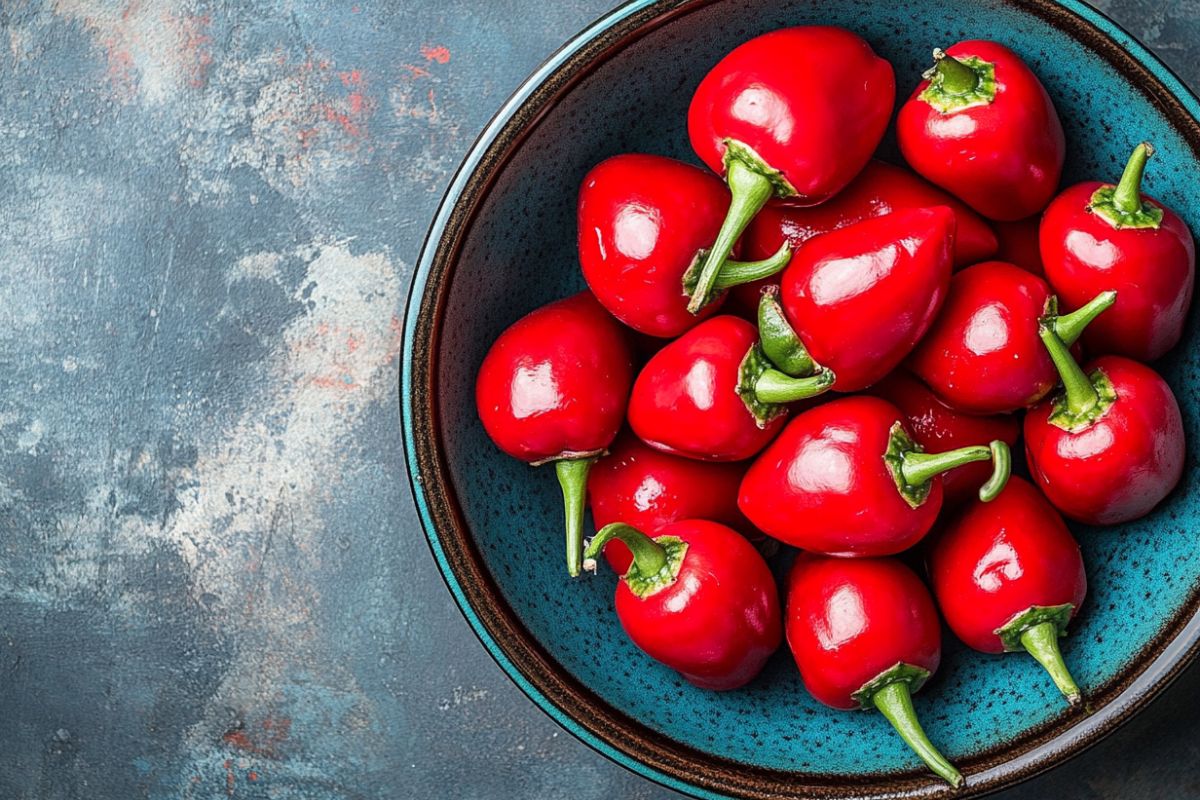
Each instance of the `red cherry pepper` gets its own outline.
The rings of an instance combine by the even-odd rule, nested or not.
[[[628,154],[612,157],[592,169],[583,182],[578,203],[578,246],[583,275],[596,297],[613,315],[637,331],[659,337],[676,337],[719,309],[719,296],[696,316],[688,312],[683,278],[702,249],[713,243],[729,205],[729,193],[719,179],[694,166],[661,156]],[[791,252],[781,247],[766,263],[750,265],[728,262],[722,270],[720,289],[732,284],[727,281],[756,279],[780,271]]]
[[[945,306],[937,321],[915,349],[907,365],[947,404],[966,413],[993,414],[1014,411],[1038,402],[1058,383],[1058,374],[1038,335],[1039,321],[1054,310],[1052,295],[1043,279],[1005,262],[985,262],[962,271],[952,277]],[[1114,302],[1114,294],[1105,292],[1072,314],[1055,317],[1054,325],[1060,336],[1073,345],[1087,324]]]
[[[731,51],[700,81],[688,111],[688,133],[695,153],[713,170],[724,176],[732,194],[729,213],[701,269],[689,307],[694,313],[708,302],[725,259],[751,219],[773,195],[801,206],[820,204],[846,186],[867,163],[886,130],[895,100],[894,73],[889,63],[875,54],[867,42],[852,32],[835,27],[803,26],[777,30],[754,38]]]
[[[1020,419],[1011,415],[969,415],[954,410],[942,403],[932,391],[907,371],[898,370],[870,390],[872,394],[890,402],[903,412],[906,424],[915,442],[927,451],[947,451],[985,441],[1000,440],[1011,448],[1015,446],[1020,433]],[[988,480],[992,467],[985,462],[973,462],[947,471],[942,476],[945,505],[958,505],[977,495],[979,487]]]
[[[1087,581],[1080,549],[1057,512],[1030,483],[1014,477],[993,502],[973,504],[942,531],[931,553],[930,571],[934,592],[947,624],[966,645],[985,653],[1026,651],[1042,664],[1070,704],[1079,703],[1081,694],[1062,658],[1058,642],[1086,596]]]
[[[587,291],[536,309],[512,325],[498,337],[481,364],[476,383],[476,406],[485,430],[501,451],[534,465],[554,462],[564,498],[568,573],[578,575],[581,563],[587,473],[592,463],[605,451],[621,427],[632,380],[632,364],[624,330]]]
[[[964,447],[942,453],[924,453],[907,429],[902,412],[892,404],[873,396],[858,396],[834,400],[796,416],[773,443],[756,459],[743,479],[739,494],[739,506],[751,523],[770,536],[810,552],[841,556],[878,556],[895,554],[911,548],[929,532],[943,504],[941,473],[970,462],[992,459],[994,476],[980,489],[981,499],[991,499],[1007,481],[1010,465],[1008,445],[998,439],[987,446]]]
[[[1117,186],[1088,181],[1065,190],[1046,210],[1040,228],[1040,243],[1047,279],[1066,308],[1076,308],[1100,290],[1115,290],[1118,295],[1117,303],[1083,336],[1090,353],[1112,353],[1147,361],[1158,359],[1179,342],[1183,332],[1195,282],[1195,244],[1184,220],[1155,200],[1140,194],[1140,182],[1147,160],[1154,151],[1146,142],[1135,149]]]
[[[1144,516],[1166,497],[1181,478],[1185,457],[1184,429],[1178,403],[1166,382],[1150,368],[1120,356],[1103,356],[1081,368],[1049,325],[1042,325],[1041,335],[1063,379],[1064,391],[1043,401],[1027,413],[1024,424],[1027,459],[1032,477],[1053,504],[1066,516],[1085,523],[1100,525],[1116,524]]]
[[[941,655],[941,631],[938,615],[926,588],[912,571],[893,559],[835,559],[802,554],[797,558],[788,580],[786,623],[787,640],[807,689],[819,702],[837,709],[875,708],[882,712],[906,743],[938,775],[957,788],[963,778],[928,739],[918,720],[910,698],[939,667]]]
[[[750,224],[742,240],[742,251],[750,259],[766,258],[777,252],[783,244],[790,244],[793,250],[814,237],[868,219],[902,211],[941,206],[949,207],[954,213],[956,225],[953,262],[955,267],[965,267],[995,255],[998,245],[997,236],[983,219],[959,201],[905,169],[874,159],[848,186],[834,197],[818,206],[803,208],[776,202],[768,203]]]
[[[794,378],[771,366],[759,342],[759,332],[750,322],[723,314],[702,323],[653,355],[636,379],[629,405],[629,422],[634,432],[646,443],[659,450],[701,460],[734,461],[750,458],[761,450],[776,434],[787,412],[786,404],[822,393],[832,385],[832,377],[826,370],[806,378]]]
[[[674,456],[651,448],[629,433],[620,435],[607,454],[594,465],[588,478],[588,493],[594,525],[599,529],[616,522],[624,522],[653,536],[664,525],[684,519],[704,519],[721,523],[740,531],[749,532],[751,527],[737,506],[737,489],[745,469],[741,464],[703,462]],[[624,574],[632,560],[632,553],[618,540],[614,540],[603,550],[608,562],[617,573]]]
[[[958,197],[987,218],[1009,221],[1023,219],[1041,211],[1053,197],[1058,185],[1065,157],[1065,140],[1061,123],[1047,92],[1029,67],[1010,49],[992,41],[975,40],[961,42],[944,51],[934,50],[935,64],[900,110],[897,121],[897,138],[905,159],[920,174]]]
[[[702,689],[725,690],[740,688],[756,676],[782,641],[781,616],[776,585],[767,564],[753,546],[732,529],[711,521],[685,520],[664,525],[653,539],[629,525],[617,523],[606,526],[589,543],[586,554],[591,569],[604,546],[615,537],[625,544],[633,554],[633,562],[618,584],[615,601],[617,615],[632,642],[654,659],[681,673],[686,680]]]
[[[900,211],[854,224],[810,240],[794,256],[782,278],[782,306],[812,359],[835,375],[834,389],[845,393],[865,388],[890,373],[908,354],[934,321],[949,286],[954,235],[954,214],[947,206]]]
[[[1045,272],[1040,253],[1039,236],[1040,216],[1034,216],[1022,220],[1006,222],[994,222],[993,226],[999,241],[999,248],[995,255],[995,260],[1011,263],[1039,277],[1045,278]]]

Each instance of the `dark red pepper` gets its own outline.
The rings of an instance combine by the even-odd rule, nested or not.
[[[600,459],[591,470],[588,481],[588,493],[593,520],[597,529],[616,522],[624,522],[651,535],[667,524],[685,519],[705,519],[724,524],[741,532],[749,532],[753,529],[737,507],[737,490],[745,468],[742,464],[703,462],[674,456],[651,448],[629,433],[624,433],[617,438],[608,455]],[[624,574],[633,558],[628,548],[618,540],[614,540],[603,550],[608,562],[618,574]]]
[[[1015,477],[991,503],[974,503],[943,530],[931,552],[930,571],[934,592],[943,615],[951,629],[967,645],[986,654],[1025,650],[1043,665],[1069,703],[1078,704],[1082,695],[1064,662],[1057,642],[1085,599],[1087,582],[1081,550],[1057,512],[1031,484]]]
[[[787,316],[814,361],[835,375],[834,389],[841,392],[859,391],[887,375],[905,358],[933,322],[943,302],[950,279],[955,225],[953,212],[945,207],[905,210],[860,222],[810,240],[795,255],[782,277],[781,300]]]
[[[763,532],[786,543],[811,552],[842,556],[879,556],[895,554],[911,548],[929,532],[943,504],[941,473],[970,462],[993,460],[993,475],[979,491],[983,500],[995,496],[1008,478],[1010,463],[1009,447],[1002,441],[937,453],[924,453],[907,429],[902,411],[890,403],[870,395],[837,399],[797,415],[750,467],[740,486],[739,506],[748,519]]]
[[[905,370],[900,369],[871,388],[870,393],[892,403],[904,413],[906,424],[914,441],[926,451],[940,452],[1000,439],[1011,448],[1015,446],[1021,430],[1021,420],[1013,415],[971,415],[958,412],[941,402],[931,390]],[[943,473],[942,480],[946,505],[958,505],[978,495],[978,488],[988,480],[992,467],[986,462],[972,462]]]
[[[632,380],[632,362],[624,330],[587,291],[539,308],[516,322],[499,336],[481,363],[476,384],[476,407],[486,432],[503,452],[534,465],[554,462],[564,498],[568,573],[578,575],[581,564],[587,474],[591,464],[604,452],[621,428]]]
[[[983,219],[961,202],[906,169],[873,159],[848,186],[828,201],[813,207],[798,207],[775,201],[768,203],[750,224],[742,240],[742,251],[748,259],[766,258],[776,253],[784,243],[791,245],[793,250],[814,237],[868,219],[902,211],[941,206],[949,207],[954,213],[956,225],[953,262],[955,267],[964,267],[984,260],[997,253],[998,237]]]
[[[787,594],[786,627],[787,640],[807,689],[819,702],[837,709],[879,709],[907,744],[939,776],[957,788],[963,778],[928,739],[919,722],[910,698],[938,668],[941,656],[941,631],[938,615],[928,591],[913,571],[893,559],[838,559],[801,554],[790,572]]]
[[[897,138],[905,159],[921,175],[955,195],[987,218],[1009,221],[1023,219],[1044,210],[1057,189],[1065,157],[1065,140],[1061,123],[1047,92],[1029,67],[1010,49],[990,40],[963,41],[943,51],[934,50],[935,64],[898,113]]]
[[[832,385],[832,376],[826,370],[805,378],[794,378],[773,366],[759,343],[759,329],[738,317],[721,315],[705,321],[666,346],[650,359],[635,381],[628,412],[631,428],[642,440],[656,449],[690,458],[715,461],[735,461],[753,457],[775,436],[787,412],[786,404],[820,394]]]
[[[1145,361],[1158,359],[1180,341],[1193,292],[1195,277],[1195,244],[1186,222],[1160,203],[1139,193],[1145,163],[1154,150],[1145,142],[1135,149],[1118,185],[1086,182],[1067,189],[1046,209],[1040,228],[1040,246],[1048,281],[1066,308],[1077,308],[1099,291],[1114,290],[1119,297],[1113,308],[1088,329],[1083,339],[1091,354],[1114,353]]]
[[[805,26],[778,29],[745,42],[727,55],[700,81],[687,112],[689,136],[695,153],[714,171],[724,176],[733,196],[729,213],[701,269],[689,308],[694,312],[705,306],[713,292],[722,266],[750,220],[773,195],[797,205],[818,205],[845,187],[867,163],[886,130],[895,100],[894,73],[889,63],[876,55],[865,40],[851,32],[837,27]]]
[[[1005,262],[984,262],[953,275],[943,312],[910,357],[908,365],[947,405],[970,414],[993,414],[1015,411],[1038,402],[1056,386],[1059,377],[1038,333],[1041,319],[1054,313],[1053,299],[1045,280]],[[1073,344],[1091,321],[1114,302],[1113,293],[1104,293],[1074,313],[1053,318],[1055,327],[1062,339]]]
[[[711,521],[683,520],[661,527],[654,539],[623,523],[608,524],[590,541],[586,554],[591,569],[606,543],[617,538],[633,553],[633,562],[618,584],[615,599],[616,613],[631,641],[648,655],[680,673],[687,681],[703,689],[724,690],[739,688],[755,677],[782,641],[781,616],[776,585],[767,564],[753,546],[732,529]]]
[[[1042,325],[1041,336],[1062,377],[1065,390],[1046,399],[1027,413],[1024,424],[1027,459],[1034,480],[1059,511],[1074,520],[1097,525],[1119,524],[1145,515],[1164,499],[1181,478],[1185,459],[1184,429],[1178,403],[1166,382],[1150,368],[1122,356],[1102,356],[1081,368],[1050,325]]]
[[[999,240],[999,248],[995,255],[995,260],[1013,264],[1039,277],[1045,278],[1045,272],[1040,255],[1039,230],[1041,215],[1016,221],[1004,222],[993,222],[992,226]]]
[[[581,186],[578,208],[578,248],[583,274],[594,295],[613,315],[637,331],[659,337],[676,337],[718,310],[721,297],[717,297],[696,315],[689,313],[683,278],[701,251],[714,241],[729,206],[729,193],[719,179],[699,168],[663,156],[628,154],[611,157],[591,170]],[[721,289],[741,275],[742,280],[755,279],[781,271],[791,251],[780,247],[771,260],[755,265],[727,263],[721,272]]]

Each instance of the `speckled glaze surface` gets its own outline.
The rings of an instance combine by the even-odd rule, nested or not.
[[[474,412],[472,381],[486,348],[503,328],[527,311],[583,287],[575,256],[574,207],[579,182],[590,166],[620,151],[654,152],[695,161],[686,143],[685,110],[693,86],[723,53],[746,38],[782,25],[819,22],[854,28],[895,65],[902,98],[915,84],[932,47],[965,38],[994,38],[1017,50],[1035,68],[1057,104],[1070,143],[1065,181],[1116,176],[1133,142],[1150,138],[1159,150],[1146,187],[1200,231],[1200,202],[1192,189],[1200,163],[1200,108],[1191,94],[1139,45],[1085,5],[1044,0],[924,0],[788,2],[781,0],[634,2],[600,21],[552,58],[502,110],[477,144],[448,192],[418,267],[405,326],[402,402],[414,492],[435,556],[457,601],[488,649],[521,687],[564,726],[606,755],[665,785],[702,797],[937,797],[950,792],[923,771],[880,716],[829,711],[807,696],[785,651],[777,655],[760,679],[744,690],[717,695],[694,689],[638,652],[625,638],[612,611],[614,576],[608,570],[571,582],[560,567],[559,497],[553,474],[506,458],[489,443]],[[1069,711],[1032,659],[978,655],[948,638],[942,669],[915,701],[928,733],[968,776],[959,797],[986,792],[1044,770],[1100,738],[1144,704],[1193,656],[1200,631],[1194,592],[1200,578],[1195,460],[1189,460],[1182,487],[1149,519],[1104,531],[1076,528],[1089,571],[1090,596],[1065,647],[1066,659],[1091,698],[1091,714]],[[1179,396],[1191,442],[1200,441],[1194,325],[1183,342],[1160,366]],[[890,139],[883,155],[895,159]]]

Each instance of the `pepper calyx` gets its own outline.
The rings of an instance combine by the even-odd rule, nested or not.
[[[749,145],[732,138],[726,138],[723,142],[725,146],[723,157],[723,163],[727,175],[733,160],[737,162],[766,179],[770,182],[775,197],[786,198],[797,197],[799,193],[786,178],[782,172],[772,167]]]
[[[911,693],[918,691],[931,676],[930,671],[914,665],[903,662],[899,662],[869,681],[852,694],[852,698],[858,703],[861,709],[868,710],[875,708],[873,701],[874,695],[882,688],[893,683],[902,682],[907,684]]]
[[[1118,208],[1115,199],[1117,187],[1111,184],[1106,184],[1097,189],[1089,200],[1086,210],[1104,220],[1116,230],[1127,229],[1158,229],[1161,225],[1164,214],[1163,209],[1148,203],[1142,203],[1139,208],[1133,211],[1124,211]]]
[[[924,449],[911,438],[900,421],[896,421],[889,431],[889,442],[883,458],[895,482],[898,492],[913,509],[920,507],[928,497],[932,484],[928,481],[915,484],[909,482],[904,475],[904,466],[907,455],[911,453],[924,453]]]
[[[1099,399],[1095,405],[1080,411],[1072,411],[1068,394],[1062,391],[1052,399],[1051,411],[1047,419],[1049,423],[1067,432],[1076,433],[1087,429],[1103,417],[1118,398],[1115,388],[1105,373],[1099,369],[1095,369],[1086,377]]]
[[[787,412],[786,404],[818,395],[828,391],[835,382],[834,372],[820,367],[815,374],[804,377],[793,377],[776,369],[766,354],[761,343],[756,342],[747,352],[739,367],[739,380],[736,391],[756,421],[759,428],[764,428],[772,421]]]
[[[627,524],[618,522],[604,526],[587,544],[584,554],[584,569],[595,572],[598,555],[612,539],[620,539],[630,550],[634,558],[622,579],[633,594],[639,598],[644,599],[670,586],[677,580],[688,546],[681,538],[672,536],[661,536],[653,538]]]
[[[948,55],[942,49],[935,49],[933,53],[935,64],[921,76],[930,83],[920,94],[919,98],[941,113],[947,114],[976,106],[986,105],[994,101],[996,94],[995,64],[972,55],[956,57]]]
[[[994,631],[1001,641],[1007,653],[1025,650],[1020,638],[1024,633],[1035,626],[1045,622],[1052,622],[1059,636],[1067,635],[1067,627],[1074,611],[1073,603],[1051,606],[1033,606],[1015,615],[1006,623]]]

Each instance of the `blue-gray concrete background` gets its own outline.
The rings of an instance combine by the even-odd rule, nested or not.
[[[131,0],[3,0],[0,20],[0,798],[313,798],[431,798],[529,800],[676,797],[605,761],[556,727],[509,683],[469,632],[437,574],[411,508],[399,440],[396,388],[399,317],[412,262],[450,173],[493,111],[536,65],[613,1]],[[1130,726],[1074,763],[1008,794],[1006,798],[1200,798],[1200,670],[1193,670]],[[1109,0],[1099,4],[1200,87],[1200,1]]]

